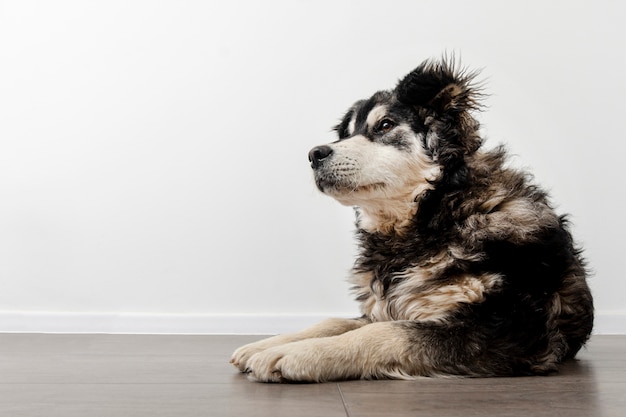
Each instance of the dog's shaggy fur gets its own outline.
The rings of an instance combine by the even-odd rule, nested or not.
[[[296,334],[281,335],[242,347],[235,352],[230,362],[257,381],[324,381],[358,378],[409,378],[440,375],[489,376],[547,374],[555,370],[560,362],[574,357],[590,335],[593,322],[593,304],[579,250],[573,244],[566,219],[555,214],[544,191],[534,185],[528,175],[507,167],[503,149],[482,151],[478,123],[471,113],[478,109],[480,95],[472,81],[474,77],[446,60],[424,63],[402,79],[393,91],[382,91],[353,105],[336,129],[340,140],[311,150],[309,156],[319,190],[344,204],[356,207],[360,251],[351,279],[363,316],[358,319],[331,319]]]

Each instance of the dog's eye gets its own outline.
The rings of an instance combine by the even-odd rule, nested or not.
[[[388,119],[382,119],[377,125],[375,129],[376,134],[377,133],[386,133],[393,129],[396,125],[392,120]]]

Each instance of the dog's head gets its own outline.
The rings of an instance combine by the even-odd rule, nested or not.
[[[397,223],[408,219],[416,211],[416,203],[424,192],[440,181],[452,183],[461,181],[466,157],[476,151],[481,143],[477,132],[478,124],[470,112],[478,107],[476,100],[478,94],[472,84],[473,75],[458,69],[455,64],[444,59],[439,62],[426,61],[401,80],[394,90],[377,92],[368,99],[355,102],[335,128],[339,140],[329,144],[315,147],[308,153],[318,188],[343,204],[358,207],[361,215],[361,227],[378,230],[397,226]]]

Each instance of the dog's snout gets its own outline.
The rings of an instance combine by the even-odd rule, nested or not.
[[[329,157],[333,152],[332,147],[325,145],[321,145],[323,146],[318,146],[314,148],[309,152],[308,157],[311,164],[312,168],[316,168],[320,166],[323,160]]]

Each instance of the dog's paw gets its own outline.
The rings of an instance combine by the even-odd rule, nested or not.
[[[230,362],[242,372],[248,372],[248,362],[252,356],[269,348],[282,345],[293,341],[293,335],[278,335],[252,343],[243,346],[237,349],[233,354],[230,360]]]
[[[249,379],[253,381],[264,382],[286,382],[283,376],[278,363],[283,357],[283,355],[278,348],[273,348],[257,353],[250,358],[247,369]]]
[[[242,372],[247,372],[248,367],[248,363],[251,357],[267,348],[267,343],[263,343],[266,341],[261,341],[259,342],[251,343],[243,346],[235,350],[229,362],[236,367]]]
[[[252,356],[248,362],[248,379],[260,382],[321,382],[324,378],[324,367],[316,357],[315,350],[311,350],[309,345],[315,341],[304,341],[291,343],[267,349]]]

